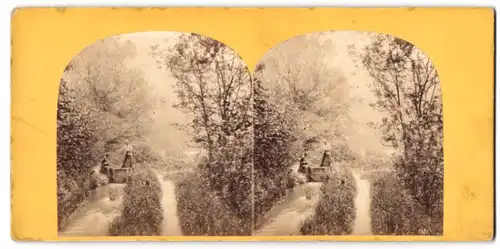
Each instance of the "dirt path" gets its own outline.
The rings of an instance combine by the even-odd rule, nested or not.
[[[162,193],[162,197],[163,219],[162,236],[183,236],[182,231],[180,225],[179,218],[177,214],[177,200],[175,194],[175,185],[172,181],[164,180],[164,176],[158,175],[158,178],[161,185]]]
[[[270,210],[268,216],[259,228],[254,231],[254,236],[278,236],[301,235],[300,231],[303,220],[304,221],[310,216],[314,214],[316,206],[319,200],[321,183],[307,183],[302,185],[297,186],[289,191],[282,201]]]
[[[83,237],[106,236],[108,232],[109,225],[115,217],[117,217],[121,212],[120,208],[122,201],[124,184],[110,184],[98,188],[92,192],[88,200],[87,206],[73,216],[68,222],[63,230],[58,235],[62,237],[69,237],[74,236]]]
[[[359,173],[353,171],[353,175],[356,180],[357,195],[355,200],[356,210],[356,217],[354,222],[353,231],[353,235],[371,235],[371,229],[370,206],[370,185],[368,180],[362,179]]]

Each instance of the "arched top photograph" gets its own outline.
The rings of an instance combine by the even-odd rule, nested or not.
[[[61,78],[58,104],[57,127],[58,226],[60,236],[216,235],[251,235],[251,229],[252,105],[251,76],[243,60],[231,48],[212,38],[192,33],[164,32],[141,32],[108,37],[91,44],[73,57]],[[217,211],[213,214],[207,213],[215,207]],[[228,188],[239,190],[228,192]]]
[[[441,235],[443,224],[443,130],[441,92],[437,70],[429,57],[410,41],[385,34],[355,31],[325,31],[296,36],[277,44],[264,55],[252,74],[238,53],[219,41],[199,34],[151,31],[118,35],[99,40],[83,49],[69,61],[61,77],[57,109],[57,173],[58,233],[60,237],[77,236],[284,236],[317,235]]]
[[[281,203],[280,208],[287,210],[268,218],[257,230],[257,234],[266,235],[435,235],[442,235],[443,215],[443,120],[441,90],[437,71],[431,59],[417,45],[398,37],[372,32],[348,31],[325,31],[294,36],[272,47],[259,62],[254,73],[254,119],[256,124],[270,124],[281,135],[270,142],[268,133],[256,130],[254,168],[260,174],[256,176],[255,184],[270,191],[277,184],[268,184],[269,158],[274,158],[278,162],[288,162],[281,166],[290,171],[294,180],[291,184],[294,193],[305,190],[306,198],[293,204],[287,202]],[[269,201],[255,199],[256,210],[265,213],[269,211]],[[296,207],[308,203],[312,206],[298,216],[290,210],[290,205]],[[280,171],[273,171],[274,177],[280,177]],[[292,216],[295,223],[291,224]]]

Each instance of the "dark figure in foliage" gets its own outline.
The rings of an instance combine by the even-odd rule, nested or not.
[[[96,189],[98,186],[98,177],[96,171],[92,170],[91,169],[90,176],[90,186],[91,184],[90,189],[92,190]]]
[[[306,161],[307,153],[304,153],[302,157],[300,159],[299,168],[298,172],[301,173],[306,173],[306,168],[308,164],[307,159]]]
[[[109,159],[109,153],[106,152],[103,159],[102,158],[101,165],[101,173],[103,173],[109,175],[110,168]]]
[[[127,140],[124,148],[125,152],[125,157],[123,163],[122,168],[131,168],[133,164],[132,153],[133,148],[131,144],[127,143],[129,142]]]
[[[104,167],[109,167],[110,163],[109,165],[109,153],[106,152],[102,161],[101,162],[101,166]]]
[[[331,165],[331,161],[330,148],[329,144],[325,141],[324,142],[324,151],[322,159],[320,166],[323,167],[330,167]]]

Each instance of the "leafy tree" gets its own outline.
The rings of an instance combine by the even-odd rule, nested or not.
[[[159,66],[166,69],[176,80],[175,91],[179,100],[175,107],[184,112],[191,117],[191,122],[187,125],[176,125],[193,137],[193,142],[207,151],[208,159],[199,166],[204,180],[208,180],[210,186],[240,218],[248,219],[251,215],[251,198],[252,143],[253,139],[252,118],[252,102],[251,79],[247,67],[239,56],[224,44],[210,38],[195,34],[184,34],[179,36],[176,44],[167,51],[163,50],[158,46],[152,46],[152,56],[157,59]]]
[[[260,63],[255,71],[255,77],[253,90],[254,94],[254,100],[253,105],[254,115],[254,182],[255,190],[254,199],[256,222],[264,213],[268,211],[277,200],[285,193],[287,180],[286,179],[289,167],[296,159],[296,152],[293,146],[297,139],[295,132],[297,124],[296,120],[284,113],[280,113],[276,105],[269,101],[268,90],[262,84],[261,77],[261,73],[265,65]]]
[[[174,106],[193,116],[192,123],[186,127],[182,127],[194,137],[194,142],[198,143],[208,150],[210,157],[216,147],[226,145],[232,137],[237,139],[245,136],[251,126],[251,99],[251,92],[250,75],[246,66],[236,53],[226,46],[215,40],[195,34],[181,35],[176,45],[166,53],[157,47],[153,47],[153,54],[157,59],[162,67],[166,68],[178,82],[175,89],[180,101]]]
[[[266,65],[261,74],[262,84],[269,89],[269,102],[278,103],[277,108],[295,118],[299,117],[296,133],[303,140],[294,145],[302,151],[303,142],[316,139],[321,143],[325,139],[332,143],[343,142],[339,135],[343,133],[343,123],[339,121],[341,116],[347,118],[345,123],[349,123],[349,117],[348,112],[349,108],[347,80],[341,72],[329,64],[330,57],[335,54],[335,46],[321,33],[311,33],[313,34],[302,35],[286,41],[273,49],[262,59],[262,63]]]
[[[142,140],[150,131],[152,109],[156,103],[154,98],[151,98],[152,89],[144,77],[142,71],[130,67],[126,62],[136,56],[135,45],[119,36],[115,36],[103,40],[99,40],[79,53],[72,61],[74,68],[71,78],[74,83],[72,86],[79,95],[76,101],[93,111],[92,115],[98,125],[100,140],[97,146],[109,151],[116,151],[123,143],[124,138],[133,141]]]
[[[436,222],[442,223],[443,183],[442,112],[441,94],[437,72],[430,59],[412,44],[401,39],[387,35],[373,35],[373,41],[359,54],[355,54],[355,58],[358,58],[373,80],[372,90],[378,100],[371,107],[387,114],[378,127],[384,132],[383,143],[401,150],[400,156],[396,159],[395,166],[410,193],[422,206],[426,214],[431,215]]]

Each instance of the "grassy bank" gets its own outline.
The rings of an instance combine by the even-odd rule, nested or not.
[[[189,173],[182,178],[184,179],[176,181],[176,195],[178,206],[178,214],[182,231],[187,236],[215,236],[238,235],[250,235],[251,231],[250,224],[242,221],[234,214],[230,212],[226,204],[220,201],[220,200],[201,179],[196,173]]]
[[[159,181],[152,171],[145,169],[136,169],[132,174],[124,190],[124,196],[122,214],[114,220],[110,226],[109,235],[114,236],[156,236],[161,234],[161,227],[163,220],[163,212],[161,204],[161,189]]]
[[[432,222],[431,218],[423,213],[423,209],[404,187],[404,186],[395,173],[379,173],[368,177],[371,183],[371,204],[370,211],[372,223],[372,234],[377,235],[436,235],[440,234],[441,222]]]
[[[296,183],[290,184],[290,177],[285,173],[278,174],[280,173],[274,173],[274,178],[266,178],[262,176],[257,175],[254,179],[255,179],[254,188],[254,222],[257,227],[268,213],[287,193],[287,187],[293,188]]]
[[[67,175],[62,172],[58,172],[57,177],[58,186],[57,197],[58,202],[57,203],[58,227],[59,232],[64,227],[66,223],[71,217],[73,213],[77,212],[80,208],[85,206],[87,198],[91,192],[91,183],[86,177],[86,175],[77,175],[76,177],[72,177]]]
[[[354,178],[350,172],[345,171],[335,176],[322,186],[322,196],[316,208],[314,216],[307,219],[301,227],[301,231],[303,235],[346,235],[351,233],[355,215],[355,207],[356,185]]]

